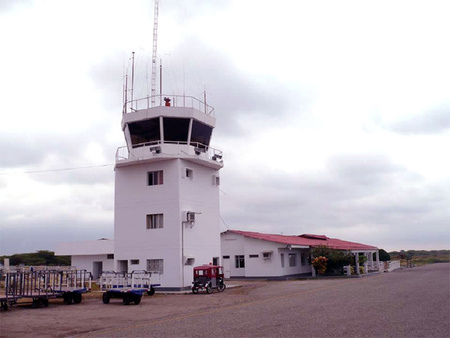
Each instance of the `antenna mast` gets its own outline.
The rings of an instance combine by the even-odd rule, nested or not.
[[[154,15],[153,36],[153,41],[152,62],[152,66],[151,87],[151,107],[155,106],[156,88],[156,65],[157,59],[156,61],[157,53],[157,41],[158,19],[158,14],[159,0],[155,0],[154,11]]]

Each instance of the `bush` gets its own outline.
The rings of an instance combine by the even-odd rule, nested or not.
[[[326,273],[330,273],[337,272],[342,273],[343,267],[352,264],[354,261],[354,256],[349,251],[345,251],[341,250],[331,249],[325,246],[320,246],[312,249],[312,255],[315,257],[327,257],[326,266]]]

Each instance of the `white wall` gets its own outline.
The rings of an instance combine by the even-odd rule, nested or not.
[[[168,160],[155,161],[116,168],[115,213],[115,260],[128,260],[128,271],[137,270],[146,270],[147,259],[164,259],[164,273],[161,277],[161,283],[163,287],[175,287],[190,286],[192,281],[192,270],[194,266],[211,262],[213,257],[220,257],[220,232],[219,191],[218,186],[212,184],[212,176],[218,174],[217,170],[185,160],[176,158]],[[164,214],[164,229],[146,229],[146,214]],[[164,170],[164,183],[161,185],[147,186],[147,171]],[[196,211],[196,221],[192,228],[183,223],[186,211]],[[182,249],[185,255],[196,258],[193,266],[183,266]],[[186,168],[193,170],[193,179],[186,177]],[[131,265],[131,260],[138,260],[139,264]]]
[[[76,255],[71,257],[71,265],[76,267],[79,270],[85,270],[89,272],[93,273],[93,262],[102,262],[103,267],[103,271],[112,271],[114,268],[114,259],[107,259],[107,255]]]
[[[286,245],[282,244],[250,238],[238,234],[230,233],[221,233],[222,256],[229,256],[229,262],[224,262],[224,266],[226,271],[229,263],[230,269],[230,277],[276,277],[307,273],[311,273],[311,266],[308,262],[309,254],[309,249],[302,249],[298,248],[289,250]],[[245,268],[236,268],[235,259],[235,255],[244,255],[245,261]],[[289,266],[289,254],[296,254],[296,265],[292,267]],[[271,251],[271,258],[264,258],[262,253]],[[284,254],[284,267],[282,267],[281,260],[281,254]],[[304,255],[304,265],[302,265],[301,256],[302,252]],[[258,255],[258,257],[251,258],[250,255]]]

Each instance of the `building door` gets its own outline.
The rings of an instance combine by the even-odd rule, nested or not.
[[[229,256],[223,256],[223,260],[224,274],[224,278],[230,278],[231,274],[231,261]]]
[[[118,260],[117,263],[117,272],[121,272],[128,273],[128,260]]]
[[[93,274],[93,279],[98,279],[100,276],[103,270],[103,262],[99,261],[100,262],[93,262],[93,268],[92,270]]]

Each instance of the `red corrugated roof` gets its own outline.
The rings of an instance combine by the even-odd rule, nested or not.
[[[321,246],[326,246],[330,248],[341,250],[375,250],[379,248],[373,246],[331,238],[323,235],[319,235],[305,234],[297,236],[291,235],[287,235],[267,234],[255,232],[232,230],[228,230],[227,233],[233,233],[242,235],[246,237],[278,243],[288,245],[294,245],[314,247]]]

